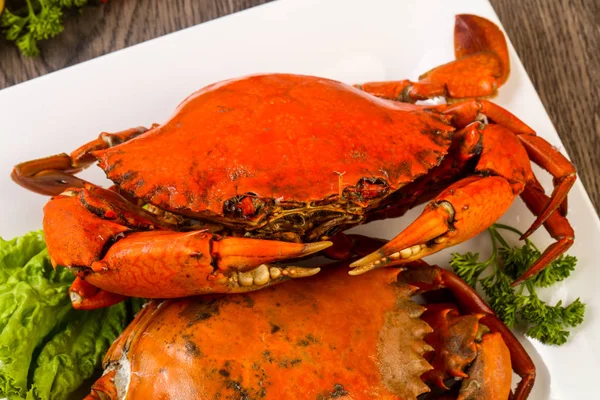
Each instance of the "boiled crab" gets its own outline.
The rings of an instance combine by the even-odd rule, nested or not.
[[[415,399],[424,393],[430,393],[419,399],[450,399],[507,400],[511,394],[512,369],[523,377],[511,399],[524,400],[534,384],[535,369],[529,357],[511,332],[499,321],[476,293],[451,272],[416,261],[404,272],[397,268],[381,269],[360,277],[350,277],[346,272],[347,265],[328,268],[316,277],[241,295],[214,295],[173,300],[152,300],[139,314],[108,351],[104,361],[105,374],[92,386],[92,391],[86,400],[185,399]],[[419,305],[410,298],[417,291],[427,291],[448,286],[459,301]]]
[[[456,60],[424,74],[418,82],[402,81],[369,83],[354,87],[324,78],[285,74],[256,75],[213,84],[189,96],[165,124],[105,134],[71,153],[23,163],[15,167],[12,179],[28,189],[56,196],[45,206],[44,229],[52,262],[74,268],[78,276],[71,292],[75,307],[88,308],[108,305],[128,296],[168,298],[216,292],[238,292],[258,289],[290,277],[311,275],[319,271],[276,263],[318,252],[335,243],[325,254],[335,257],[346,252],[343,230],[375,219],[399,216],[418,204],[429,202],[421,216],[391,242],[352,264],[352,275],[376,268],[411,262],[477,235],[502,216],[519,194],[537,218],[527,235],[543,224],[556,240],[522,278],[536,274],[573,243],[573,232],[566,218],[566,196],[576,177],[571,163],[523,122],[499,106],[479,98],[492,96],[509,75],[508,49],[502,32],[492,22],[469,14],[456,17],[455,40]],[[101,189],[72,175],[96,161],[116,185],[111,190]],[[530,160],[554,175],[555,189],[549,199],[533,175]],[[437,106],[413,105],[415,101],[443,95],[451,103]]]

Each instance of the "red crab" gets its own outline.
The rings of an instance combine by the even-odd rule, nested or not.
[[[514,115],[487,100],[509,76],[507,44],[499,28],[486,19],[470,15],[456,16],[455,39],[456,60],[427,72],[418,82],[402,81],[372,83],[353,86],[322,78],[287,74],[256,75],[215,83],[189,96],[165,124],[105,134],[68,155],[62,154],[17,165],[11,175],[17,183],[34,191],[55,196],[45,207],[44,230],[52,262],[74,268],[78,277],[71,292],[75,307],[88,308],[108,305],[128,296],[154,298],[178,297],[215,292],[236,292],[254,290],[290,277],[311,275],[319,271],[271,263],[308,255],[336,243],[326,254],[335,258],[347,251],[342,230],[376,219],[399,216],[418,204],[429,202],[421,216],[392,241],[351,265],[353,276],[375,268],[411,262],[477,235],[502,216],[519,194],[537,218],[526,236],[543,224],[556,240],[521,279],[533,275],[573,244],[573,232],[566,218],[566,195],[576,178],[573,164]],[[116,186],[108,191],[75,177],[75,173],[97,161]],[[530,160],[554,175],[554,191],[549,199],[533,175]],[[413,105],[415,101],[442,95],[452,103],[438,106]]]
[[[473,290],[452,272],[417,261],[406,265],[411,268],[403,272],[398,268],[380,269],[367,276],[351,277],[345,272],[347,265],[330,266],[318,276],[243,295],[216,295],[170,300],[152,300],[140,313],[110,348],[104,360],[105,373],[94,385],[86,400],[149,399],[354,399],[434,399],[525,400],[534,384],[535,367],[520,343]],[[428,302],[422,306],[411,300],[412,294],[448,287],[453,295],[435,303]],[[514,394],[510,396],[513,369],[523,378],[517,386]]]

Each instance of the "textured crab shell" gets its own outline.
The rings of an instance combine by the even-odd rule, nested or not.
[[[150,302],[109,350],[104,363],[108,373],[113,373],[118,399],[234,399],[274,399],[295,398],[318,399],[347,398],[356,399],[412,399],[429,390],[419,377],[431,367],[422,356],[428,347],[422,338],[432,330],[420,317],[424,309],[409,298],[414,288],[395,282],[398,270],[394,268],[374,271],[368,276],[349,277],[343,267],[321,272],[319,279],[306,279],[248,294]]]
[[[441,114],[421,107],[379,99],[343,83],[322,78],[297,75],[273,74],[251,76],[214,84],[194,93],[180,105],[172,119],[129,142],[95,153],[108,177],[134,196],[164,209],[181,212],[200,212],[208,210],[222,216],[224,202],[240,194],[254,193],[261,197],[302,202],[316,201],[340,194],[345,187],[357,185],[361,178],[384,180],[392,191],[426,173],[447,153],[453,130]]]

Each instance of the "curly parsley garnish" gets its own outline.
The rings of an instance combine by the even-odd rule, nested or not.
[[[475,288],[478,282],[486,295],[490,305],[508,327],[513,327],[518,323],[525,323],[528,327],[526,335],[545,344],[561,345],[566,342],[570,334],[569,329],[582,323],[585,311],[585,304],[578,299],[564,307],[561,301],[552,306],[539,299],[535,288],[550,286],[567,278],[575,268],[577,260],[574,256],[563,255],[553,262],[544,270],[514,288],[509,285],[528,269],[542,253],[528,238],[522,247],[511,246],[500,233],[501,230],[508,231],[521,235],[517,229],[503,224],[494,224],[489,230],[493,248],[492,255],[488,260],[480,261],[478,253],[452,254],[451,266],[456,273],[471,286]],[[491,267],[492,271],[490,275],[484,277],[480,276]]]
[[[23,55],[28,56],[36,56],[39,54],[38,41],[48,39],[57,35],[63,31],[63,14],[68,9],[79,9],[88,3],[88,0],[25,0],[22,8],[14,10],[5,9],[0,16],[0,27],[9,41],[14,41],[17,46]]]

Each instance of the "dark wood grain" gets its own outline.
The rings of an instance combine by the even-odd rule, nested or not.
[[[600,98],[600,0],[554,0],[550,1],[540,0],[491,0],[491,1],[531,79],[572,160],[598,213],[600,208]]]
[[[596,0],[490,0],[502,22],[537,90],[573,161],[597,211],[600,210],[600,102],[599,96],[600,72],[600,2]],[[111,0],[107,6],[85,8],[81,14],[67,19],[64,34],[41,45],[42,55],[34,59],[22,58],[14,47],[0,39],[0,89],[47,73],[193,25],[264,3],[270,0]]]

